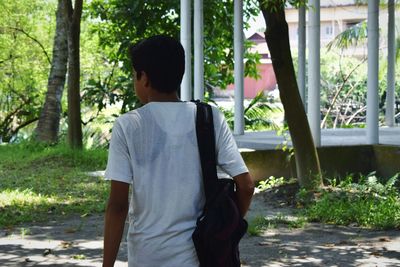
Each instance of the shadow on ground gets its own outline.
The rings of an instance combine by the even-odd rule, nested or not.
[[[54,221],[40,225],[27,225],[12,229],[2,229],[0,232],[0,266],[101,266],[103,239],[103,215],[95,215],[83,218],[79,217],[70,218],[64,221]],[[125,262],[127,258],[126,243],[122,243],[121,249],[116,266],[126,266]]]
[[[301,229],[290,229],[286,226],[279,225],[275,228],[266,230],[259,236],[245,236],[240,245],[243,266],[259,267],[264,266],[356,266],[400,266],[400,231],[384,231],[368,230],[355,227],[347,227],[327,225],[312,223]],[[39,225],[26,225],[12,229],[0,229],[0,266],[101,266],[103,219],[103,215],[93,215],[84,218],[78,217],[54,221]],[[266,203],[264,198],[256,195],[248,215],[250,218],[258,215],[267,216],[276,216],[276,214],[291,215],[293,210]],[[124,242],[121,247],[116,266],[127,266],[126,260],[127,258],[126,243]]]
[[[341,227],[317,224],[309,224],[303,229],[298,229],[276,228],[265,231],[261,236],[245,238],[241,244],[241,254],[244,266],[362,266],[400,266],[400,233],[397,231],[372,231],[364,230],[354,227]]]
[[[296,229],[291,229],[284,225],[279,225],[275,228],[265,230],[260,236],[246,236],[242,241],[240,246],[241,256],[243,266],[253,266],[257,267],[266,266],[341,266],[400,266],[400,231],[395,230],[385,231],[363,229],[358,227],[329,225],[316,223],[309,223],[304,228]],[[254,197],[252,205],[248,215],[250,220],[258,215],[269,217],[280,216],[293,216],[294,210],[286,205],[279,205],[269,197],[259,194]]]

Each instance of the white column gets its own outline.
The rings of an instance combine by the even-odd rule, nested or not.
[[[203,41],[203,0],[195,0],[194,3],[194,99],[204,100],[204,64]]]
[[[234,82],[235,86],[234,93],[235,106],[234,111],[234,134],[239,135],[244,135],[244,108],[243,104],[244,98],[244,75],[243,56],[244,52],[243,19],[243,0],[234,0]]]
[[[185,72],[182,80],[181,87],[181,99],[184,101],[188,101],[192,99],[191,73],[191,9],[190,0],[181,0],[180,3],[181,8],[180,13],[180,23],[181,27],[180,32],[180,40],[185,51]]]
[[[395,97],[395,64],[396,52],[395,29],[395,9],[394,0],[389,0],[388,3],[388,54],[387,75],[386,110],[385,116],[386,126],[393,127],[395,123],[395,117],[394,119],[395,113],[394,103]]]
[[[321,121],[320,108],[320,0],[310,0],[309,3],[312,8],[309,9],[309,14],[308,27],[309,31],[308,40],[309,53],[308,76],[308,99],[307,110],[309,122],[315,146],[319,147],[321,144],[321,132],[320,125]]]
[[[305,6],[301,6],[300,8],[299,6],[299,13],[298,36],[298,86],[303,105],[306,109],[306,85],[305,80],[306,74],[305,70],[306,64],[306,10]]]
[[[378,15],[379,11],[379,0],[370,0],[368,3],[368,20],[367,24],[368,30],[368,63],[367,96],[367,116],[366,120],[367,138],[367,144],[379,144],[379,128],[378,113],[379,109],[378,80],[378,69],[379,65],[378,60],[379,38],[379,19]]]

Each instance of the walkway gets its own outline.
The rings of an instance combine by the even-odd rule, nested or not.
[[[322,146],[341,146],[362,145],[366,145],[366,129],[358,128],[346,129],[342,128],[340,129],[323,129],[321,132],[321,142]],[[275,131],[264,131],[262,132],[247,132],[242,136],[235,136],[235,138],[239,148],[244,149],[267,150],[274,149],[285,141],[283,137],[277,135]],[[388,128],[389,127],[379,128],[380,144],[400,146],[400,127]],[[291,141],[287,143],[291,146]]]
[[[324,266],[352,266],[367,267],[378,266],[383,267],[400,266],[400,234],[398,230],[381,231],[364,229],[353,226],[339,226],[310,223],[301,228],[293,229],[285,225],[277,225],[266,230],[258,236],[250,236],[246,234],[240,245],[243,267],[270,267],[303,266],[307,267]],[[74,266],[96,266],[101,267],[103,239],[103,214],[98,214],[85,217],[77,216],[63,220],[53,221],[41,224],[27,225],[10,229],[0,229],[0,266],[4,267],[25,266]],[[292,208],[282,207],[276,203],[266,202],[264,194],[257,194],[254,198],[248,215],[249,221],[258,216],[291,218],[294,212]],[[115,267],[127,267],[127,255],[126,242],[124,237]]]

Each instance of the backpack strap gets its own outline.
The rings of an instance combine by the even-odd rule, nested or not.
[[[218,179],[216,165],[215,139],[213,117],[212,110],[211,106],[198,100],[192,101],[197,105],[196,122],[196,129],[197,141],[199,150],[203,180],[207,203],[211,198],[212,192],[213,190],[211,189],[212,181]]]

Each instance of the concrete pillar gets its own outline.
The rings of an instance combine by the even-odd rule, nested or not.
[[[191,70],[191,3],[190,5],[191,0],[181,0],[180,3],[181,10],[180,11],[180,40],[185,51],[185,72],[182,80],[181,87],[181,99],[184,101],[189,101],[192,99]]]
[[[321,121],[320,104],[320,0],[310,0],[309,4],[311,7],[308,12],[309,14],[308,27],[309,31],[308,40],[309,61],[308,68],[308,97],[307,110],[309,122],[315,146],[321,146],[321,132],[320,125]]]
[[[379,123],[378,118],[379,106],[378,83],[378,72],[379,64],[378,60],[379,48],[379,0],[370,0],[368,3],[368,20],[367,24],[368,30],[368,63],[367,96],[367,116],[366,120],[367,140],[367,144],[379,144]]]
[[[243,21],[243,0],[234,0],[234,85],[235,83],[234,94],[235,105],[234,112],[234,135],[243,135],[244,133],[244,81],[244,66],[243,62],[244,46]]]
[[[194,99],[204,100],[204,63],[203,40],[203,0],[195,0],[194,3]]]
[[[306,76],[306,24],[306,10],[305,6],[301,6],[300,8],[299,6],[299,13],[298,36],[298,76],[297,78],[298,82],[298,86],[300,94],[303,104],[304,108],[306,108],[306,84],[305,80]]]
[[[395,67],[396,51],[395,28],[395,7],[394,0],[389,0],[388,3],[388,48],[387,79],[387,83],[386,106],[386,111],[385,116],[386,126],[393,127],[395,123],[395,110],[394,106],[395,96]]]

